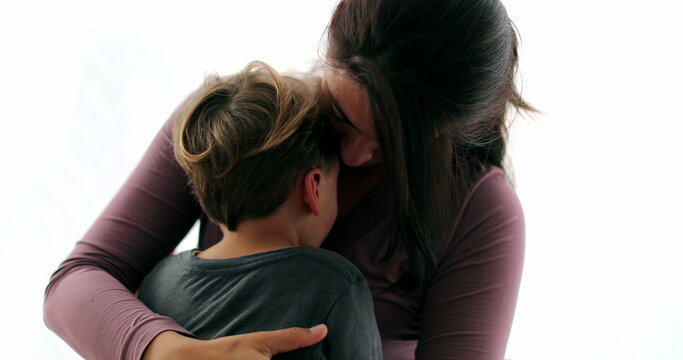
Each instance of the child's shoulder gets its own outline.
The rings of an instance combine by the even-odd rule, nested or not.
[[[338,253],[326,249],[304,246],[305,250],[301,254],[310,260],[310,265],[316,267],[327,269],[340,277],[344,278],[350,284],[360,281],[365,281],[365,277],[355,265]]]

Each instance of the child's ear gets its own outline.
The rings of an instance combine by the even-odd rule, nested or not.
[[[319,189],[322,176],[321,170],[317,168],[307,170],[304,176],[304,192],[303,194],[304,202],[314,216],[319,216],[320,212],[319,199]]]

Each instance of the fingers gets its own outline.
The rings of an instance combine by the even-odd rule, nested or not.
[[[315,344],[322,340],[327,334],[327,327],[322,324],[309,329],[303,328],[291,328],[273,331],[253,333],[255,345],[265,355],[271,357],[276,354],[295,350],[303,347],[307,347]]]

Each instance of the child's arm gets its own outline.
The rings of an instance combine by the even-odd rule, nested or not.
[[[353,359],[360,360],[382,360],[382,345],[373,308],[373,300],[366,281],[362,279],[349,286],[336,302],[326,321],[329,331],[324,344],[325,354],[331,360]]]

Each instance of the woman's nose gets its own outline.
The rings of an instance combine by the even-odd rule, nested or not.
[[[357,134],[347,133],[341,140],[341,156],[343,163],[350,167],[360,166],[371,160],[376,149],[376,142],[367,138],[367,137]]]

